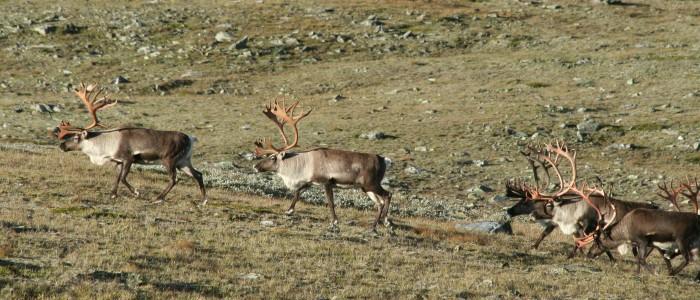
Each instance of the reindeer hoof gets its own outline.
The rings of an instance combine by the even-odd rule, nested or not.
[[[140,194],[138,190],[134,190],[133,193],[134,197],[137,198],[141,195]]]
[[[157,199],[154,201],[150,203],[153,205],[155,205],[160,204],[164,202],[164,199]]]
[[[116,193],[112,193],[110,196],[111,199],[113,199],[117,198],[117,194]]]
[[[295,210],[294,209],[290,209],[285,212],[286,215],[290,215],[294,214]]]

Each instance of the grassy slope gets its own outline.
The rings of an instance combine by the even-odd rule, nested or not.
[[[516,151],[524,141],[503,133],[506,125],[530,134],[540,132],[539,142],[554,138],[575,139],[574,130],[558,126],[565,122],[576,124],[587,115],[608,126],[577,147],[584,176],[599,174],[629,199],[651,200],[658,176],[677,177],[698,173],[698,155],[685,147],[698,139],[697,97],[683,97],[698,88],[696,1],[649,1],[649,6],[608,6],[562,0],[562,10],[516,4],[512,1],[464,1],[400,2],[378,5],[372,1],[302,2],[253,4],[222,1],[212,5],[172,4],[171,16],[161,18],[162,6],[142,3],[87,5],[62,2],[62,16],[87,29],[79,34],[40,36],[26,27],[17,34],[0,31],[4,87],[0,107],[4,125],[0,159],[1,235],[0,283],[6,296],[108,297],[161,296],[259,297],[439,297],[500,295],[509,298],[519,295],[528,298],[695,298],[696,285],[689,281],[699,268],[693,264],[678,278],[646,275],[635,277],[631,263],[562,259],[570,241],[556,234],[539,252],[526,249],[540,230],[527,222],[516,222],[515,237],[487,236],[455,233],[447,221],[399,218],[396,236],[365,234],[371,211],[341,209],[342,233],[327,233],[327,209],[300,203],[299,215],[289,218],[281,214],[287,202],[212,188],[212,204],[200,213],[187,202],[198,194],[187,178],[171,193],[171,203],[156,207],[145,206],[146,199],[106,199],[114,170],[87,165],[85,156],[59,153],[52,147],[21,151],[15,143],[56,144],[45,132],[62,118],[78,123],[86,117],[74,97],[65,90],[65,83],[91,79],[105,82],[121,73],[133,81],[114,93],[123,103],[103,114],[106,123],[128,122],[149,127],[186,131],[199,137],[194,163],[229,161],[246,168],[251,165],[238,154],[250,150],[253,139],[274,133],[258,112],[263,103],[280,93],[300,98],[315,110],[301,127],[303,147],[326,146],[383,153],[397,160],[389,175],[408,186],[395,190],[460,206],[470,202],[477,207],[456,218],[481,219],[501,208],[488,202],[468,199],[466,189],[482,183],[500,190],[504,178],[527,175]],[[211,42],[219,24],[232,23],[234,36],[249,34],[253,50],[277,51],[266,42],[298,30],[297,36],[320,50],[278,61],[265,54],[255,60],[240,59]],[[425,35],[426,44],[391,37],[385,42],[361,38],[374,29],[355,24],[376,13],[398,36],[406,30]],[[1,9],[7,16],[4,25],[23,25],[22,17],[40,18],[51,15],[58,7],[3,2]],[[136,171],[130,179],[152,198],[166,183],[158,172]],[[158,95],[152,88],[189,72],[195,74],[192,85]],[[354,36],[358,44],[321,43],[304,36],[310,31]],[[66,110],[52,115],[30,113],[29,105],[40,102],[65,104]],[[358,134],[378,129],[398,138],[379,141],[357,139]],[[136,32],[146,41],[133,45],[105,37],[108,31],[118,36]],[[146,60],[136,49],[145,44],[161,47],[161,56]],[[644,148],[632,151],[605,150],[612,143],[632,143]],[[401,171],[410,164],[429,170],[429,176],[411,176]],[[485,159],[493,164],[483,168],[457,163],[463,159]],[[211,86],[225,86],[226,94],[199,95]],[[406,14],[406,6],[427,15],[427,23]],[[375,53],[392,44],[405,48],[405,52]],[[464,13],[462,25],[440,18]],[[335,13],[317,16],[318,7],[335,7]],[[566,113],[551,112],[544,105],[574,109]],[[335,93],[348,97],[339,103],[328,102]],[[146,24],[127,28],[133,16]],[[250,272],[262,275],[258,280],[241,279]],[[412,150],[424,145],[435,150],[425,153]],[[261,220],[274,220],[276,227],[261,226]],[[57,45],[54,51],[30,46]],[[102,55],[89,55],[89,47],[97,48]],[[590,283],[601,283],[596,290],[584,289]],[[13,113],[15,107],[25,107],[24,113]],[[320,58],[316,63],[303,62],[311,57]],[[640,82],[627,86],[629,77]],[[418,54],[425,47],[431,54]]]

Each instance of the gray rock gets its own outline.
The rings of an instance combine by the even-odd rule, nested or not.
[[[249,38],[247,35],[245,36],[234,43],[231,47],[233,49],[246,49],[248,46],[248,42]]]
[[[60,112],[61,110],[59,106],[54,104],[36,104],[32,106],[33,110],[38,112],[43,113]]]
[[[407,166],[404,170],[404,171],[406,174],[417,175],[424,173],[424,170],[415,166]]]
[[[234,38],[229,33],[221,31],[221,32],[216,33],[215,38],[216,41],[219,42],[227,42],[232,40]]]
[[[606,147],[607,149],[620,150],[632,150],[637,148],[639,147],[633,144],[615,143]]]
[[[428,152],[428,148],[425,146],[418,146],[414,148],[414,151],[419,152]]]
[[[113,84],[117,84],[116,85],[128,83],[131,82],[128,79],[120,75],[114,79]]]
[[[33,28],[32,27],[32,31],[34,31],[44,36],[45,36],[56,31],[57,27],[53,25],[41,25]]]
[[[465,224],[455,224],[455,229],[459,231],[478,232],[482,232],[491,234],[498,233],[513,234],[511,225],[509,221],[504,222],[488,221],[473,223]]]
[[[346,97],[339,94],[337,94],[333,96],[331,100],[333,102],[339,102],[345,99],[346,99]]]
[[[638,83],[635,79],[631,78],[626,81],[627,85],[631,85],[630,86],[635,84]]]
[[[576,125],[576,127],[581,134],[590,134],[596,132],[599,128],[600,130],[600,123],[597,122],[591,119],[587,119],[582,122]]]
[[[298,39],[294,38],[287,38],[284,40],[284,44],[290,46],[296,46],[300,44],[300,41]]]
[[[508,201],[512,199],[504,195],[495,195],[491,198],[491,202],[493,202],[498,203]]]
[[[275,226],[275,223],[273,221],[269,220],[264,220],[260,222],[261,225],[267,227],[271,227]]]
[[[259,274],[253,273],[250,273],[240,276],[241,279],[250,280],[256,280],[262,278],[263,276]]]
[[[239,155],[244,159],[250,161],[254,160],[256,157],[256,155],[254,153],[250,152],[244,152],[240,154]]]
[[[360,138],[362,138],[370,140],[379,140],[387,138],[387,136],[384,132],[378,131],[373,131],[369,132],[360,134]]]
[[[25,110],[21,107],[16,107],[12,110],[16,113],[21,113]]]

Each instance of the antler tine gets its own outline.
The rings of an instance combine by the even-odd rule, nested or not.
[[[280,148],[275,147],[268,141],[267,145],[263,146],[262,143],[255,143],[259,146],[256,149],[256,155],[259,155],[271,153],[277,153],[285,151],[297,146],[298,145],[299,135],[297,125],[299,121],[310,114],[311,110],[302,113],[294,117],[294,112],[300,101],[295,102],[288,107],[286,106],[284,96],[281,99],[277,98],[270,102],[263,111],[263,114],[269,118],[276,125],[285,145],[284,147]],[[293,127],[294,133],[294,141],[290,144],[285,132],[284,127],[285,124],[289,124]]]
[[[675,208],[679,211],[680,211],[680,209],[677,202],[677,196],[681,189],[683,188],[682,185],[677,189],[673,189],[673,178],[670,183],[671,187],[669,188],[666,183],[667,182],[663,182],[663,186],[661,183],[657,184],[658,188],[663,192],[666,194],[662,194],[661,192],[657,192],[657,196],[658,195],[663,198],[670,201]]]
[[[682,194],[690,200],[693,204],[695,208],[695,214],[698,214],[699,209],[698,200],[698,195],[700,192],[700,186],[698,186],[698,183],[697,178],[694,178],[694,187],[687,176],[686,178],[687,183],[683,183],[680,185],[684,188],[681,190],[681,194]],[[683,191],[683,190],[687,190],[687,193]]]
[[[256,145],[255,154],[257,156],[263,156],[269,154],[273,154],[281,152],[278,148],[274,147],[269,139],[264,138],[256,141],[253,143]]]
[[[78,90],[75,91],[76,95],[81,99],[88,111],[92,119],[92,123],[83,129],[85,130],[93,128],[98,126],[102,126],[99,121],[96,114],[98,110],[116,105],[119,101],[111,99],[107,96],[97,99],[104,89],[100,88],[97,84],[91,84],[86,86],[85,84],[81,82]]]
[[[562,195],[576,187],[576,154],[575,150],[571,150],[564,144],[556,140],[556,148],[550,144],[547,145],[547,151],[552,152],[556,154],[555,160],[553,162],[550,157],[546,159],[552,166],[560,182],[560,191],[556,193],[554,197],[558,197]],[[568,160],[571,166],[571,180],[565,185],[562,175],[555,163],[560,156]]]
[[[56,135],[59,140],[63,139],[65,136],[74,133],[80,132],[84,129],[81,128],[73,127],[69,122],[65,121],[61,121],[61,122],[58,127],[59,131],[57,135]]]

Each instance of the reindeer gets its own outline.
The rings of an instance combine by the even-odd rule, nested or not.
[[[98,131],[89,131],[96,127],[104,127],[98,119],[96,111],[116,105],[117,101],[106,97],[98,98],[104,90],[93,84],[87,86],[81,82],[80,88],[74,92],[80,98],[91,116],[92,123],[83,128],[70,126],[72,125],[64,120],[54,131],[54,135],[61,141],[60,149],[64,151],[80,151],[88,155],[92,164],[103,165],[109,162],[115,163],[118,168],[118,173],[111,192],[111,198],[116,198],[119,184],[123,183],[132,194],[138,197],[140,193],[126,180],[132,164],[148,164],[160,161],[170,176],[170,183],[156,198],[155,204],[163,202],[167,194],[176,185],[176,170],[180,170],[196,180],[202,195],[202,206],[208,203],[202,174],[193,167],[191,163],[192,148],[197,139],[177,131],[164,131],[142,128],[123,127]]]
[[[349,151],[319,148],[301,152],[294,152],[288,151],[298,145],[299,135],[297,126],[298,122],[308,115],[311,111],[303,112],[295,116],[294,111],[300,101],[296,101],[288,107],[276,101],[270,103],[263,112],[277,127],[285,145],[281,147],[274,147],[269,139],[263,139],[255,142],[256,147],[255,152],[258,157],[268,156],[254,166],[255,170],[259,172],[275,172],[283,181],[286,187],[293,191],[294,197],[291,204],[286,212],[289,216],[294,213],[296,202],[300,199],[300,193],[312,185],[323,185],[331,214],[333,227],[337,226],[338,220],[335,211],[333,187],[347,188],[358,188],[365,192],[378,208],[377,216],[371,230],[376,231],[377,224],[383,219],[385,225],[390,226],[388,217],[391,193],[382,188],[381,183],[388,165],[388,159],[378,155]],[[284,124],[292,125],[294,133],[294,141],[290,144],[284,131]]]
[[[625,244],[631,244],[637,248],[637,273],[641,272],[641,267],[653,272],[646,262],[647,257],[653,249],[658,249],[662,254],[670,276],[678,274],[689,262],[691,258],[697,259],[700,249],[700,218],[698,214],[698,194],[700,190],[696,179],[693,186],[688,179],[688,183],[682,183],[679,187],[674,189],[672,181],[670,189],[665,183],[657,185],[663,193],[658,193],[661,197],[670,201],[678,211],[669,211],[653,210],[641,208],[633,210],[606,231],[601,232],[598,237],[599,242],[603,247],[612,248]],[[681,212],[676,200],[679,193],[689,198],[695,207],[695,212]],[[684,261],[674,269],[670,260],[677,255],[683,255]],[[700,272],[696,275],[695,280],[700,280]]]
[[[556,146],[550,145],[545,145],[545,151],[529,152],[525,155],[533,167],[533,171],[537,175],[535,164],[539,164],[545,171],[547,178],[547,185],[549,185],[549,176],[548,169],[552,169],[559,180],[559,190],[553,194],[543,194],[538,187],[531,187],[526,184],[510,184],[507,188],[512,195],[522,199],[508,210],[511,216],[527,211],[530,206],[533,211],[540,210],[536,216],[543,220],[550,219],[551,223],[543,232],[535,245],[537,246],[554,228],[559,227],[562,232],[567,235],[573,235],[576,242],[569,258],[573,257],[577,250],[593,241],[590,233],[600,227],[601,223],[614,222],[632,210],[638,208],[656,209],[656,205],[616,199],[598,189],[590,188],[585,184],[579,189],[576,183],[576,152],[557,142]],[[570,162],[572,179],[566,184],[558,166],[562,157]],[[612,255],[606,248],[604,251],[610,259],[614,260]],[[596,203],[595,207],[587,203]],[[536,182],[538,177],[535,175]]]

